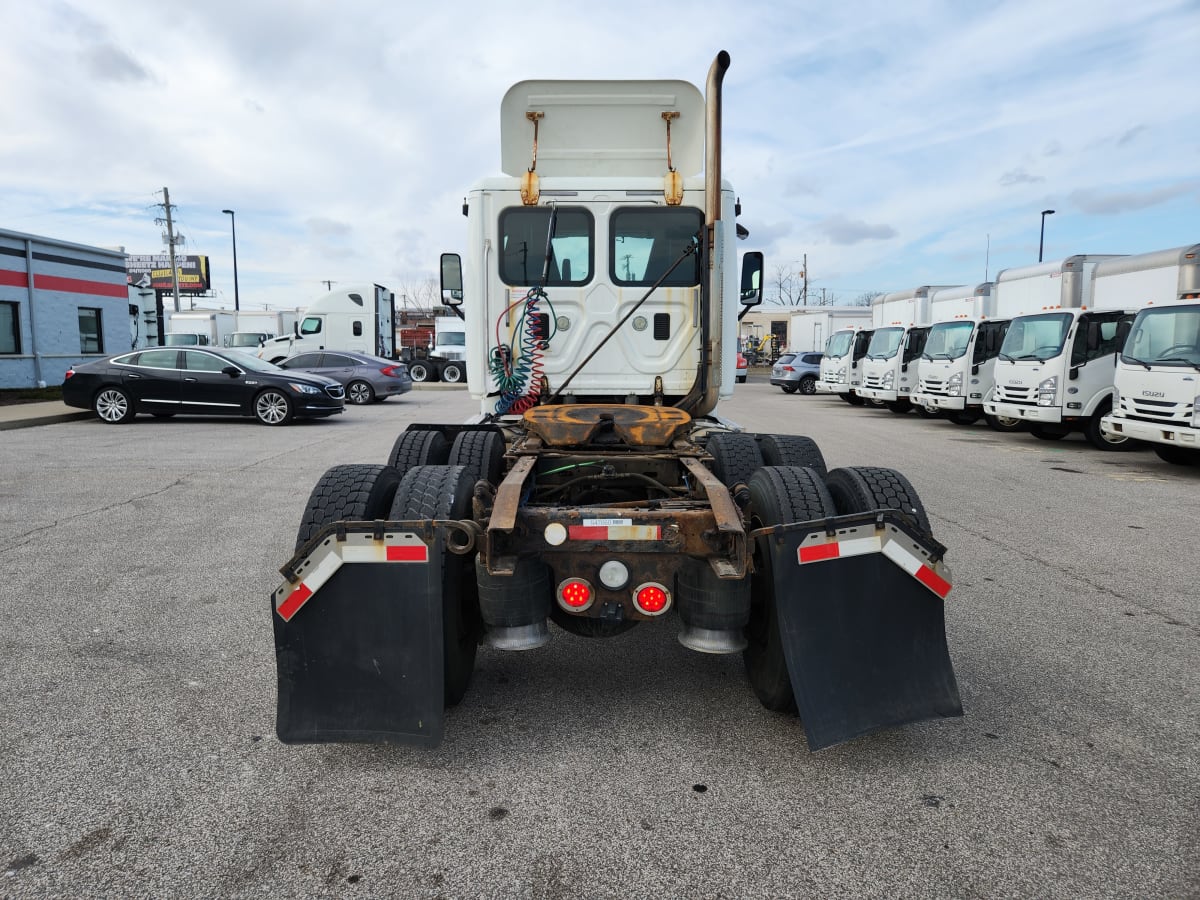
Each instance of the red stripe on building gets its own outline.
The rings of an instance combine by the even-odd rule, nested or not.
[[[386,559],[390,562],[419,562],[423,563],[428,561],[428,549],[424,544],[399,546],[387,545],[386,550]]]
[[[590,541],[607,541],[609,534],[607,526],[569,526],[568,531],[568,535],[571,540]]]
[[[0,285],[26,288],[28,285],[26,274],[22,272],[4,269],[0,269]]]
[[[124,283],[115,284],[110,282],[105,282],[38,274],[34,274],[34,288],[40,290],[55,291],[117,297],[128,297],[128,285]]]
[[[914,575],[922,583],[928,587],[936,594],[944,600],[951,588],[951,584],[927,566],[921,566]]]
[[[278,614],[286,621],[289,621],[299,609],[314,593],[302,582],[301,585],[293,591],[277,609]]]
[[[800,563],[805,563],[827,559],[838,558],[840,554],[839,544],[835,541],[821,544],[805,546],[799,549],[799,559]]]

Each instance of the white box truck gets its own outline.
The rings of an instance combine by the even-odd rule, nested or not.
[[[1200,466],[1200,243],[1186,247],[1129,257],[1115,262],[1105,276],[1106,285],[1140,307],[1116,363],[1112,412],[1103,418],[1101,428],[1114,434],[1150,443],[1158,456],[1169,463]]]
[[[229,349],[255,353],[269,340],[292,333],[298,320],[298,310],[241,310],[236,313],[236,330],[231,334],[227,345]]]
[[[862,307],[812,307],[796,310],[791,314],[788,335],[788,351],[793,353],[824,352],[826,344],[832,334],[841,329],[870,324],[871,318],[870,310]]]
[[[1057,440],[1074,430],[1082,430],[1091,445],[1106,450],[1131,446],[1126,437],[1108,437],[1101,431],[1101,419],[1111,408],[1115,354],[1137,308],[1117,283],[1129,257],[1079,255],[1054,263],[1004,270],[997,277],[996,290],[1014,312],[994,369],[994,387],[984,403],[985,414],[1009,423],[1024,423],[1037,439]]]
[[[862,363],[862,383],[858,390],[864,398],[880,402],[893,413],[902,414],[912,409],[911,396],[918,385],[919,365],[930,327],[929,295],[948,286],[927,286],[886,294],[874,300],[871,306],[873,334]]]
[[[202,346],[220,348],[226,346],[227,339],[235,327],[235,316],[232,311],[218,310],[190,310],[185,312],[174,312],[170,314],[164,336],[164,346]]]
[[[302,352],[325,349],[355,351],[395,360],[394,292],[377,284],[361,284],[332,290],[318,298],[305,310],[298,327],[294,332],[266,342],[258,354],[261,358],[276,362]]]
[[[442,315],[434,320],[434,341],[427,358],[413,360],[409,365],[409,373],[413,381],[419,382],[432,381],[443,381],[449,383],[460,383],[466,379],[466,324],[463,319],[453,315]]]
[[[857,389],[861,382],[860,362],[866,351],[871,335],[871,314],[869,308],[853,309],[853,315],[843,315],[829,321],[831,326],[836,322],[837,328],[830,333],[824,348],[820,368],[820,376],[816,386],[816,393],[834,394],[852,405],[860,405],[864,402]]]

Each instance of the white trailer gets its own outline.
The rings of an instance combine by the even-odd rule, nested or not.
[[[1158,456],[1169,463],[1200,466],[1200,243],[1186,247],[1127,257],[1106,267],[1103,288],[1097,283],[1097,290],[1113,291],[1140,309],[1125,340],[1115,369],[1112,411],[1100,423],[1104,432],[1150,443]]]
[[[315,300],[305,311],[296,331],[266,342],[258,354],[261,358],[276,362],[302,352],[325,349],[356,351],[390,359],[395,359],[394,292],[377,284],[350,285],[328,292]]]
[[[994,386],[984,403],[985,414],[1009,423],[1023,423],[1040,440],[1057,440],[1074,430],[1082,430],[1090,443],[1099,449],[1116,449],[1130,446],[1126,437],[1107,437],[1101,430],[1101,418],[1111,410],[1115,353],[1137,309],[1105,272],[1120,273],[1130,257],[1081,254],[1056,263],[1005,270],[998,275],[997,291],[1015,310],[994,370]]]
[[[927,286],[886,294],[875,299],[872,304],[872,323],[874,331],[862,364],[862,383],[858,390],[863,397],[883,403],[892,413],[903,414],[912,409],[911,396],[918,385],[920,359],[930,328],[930,294],[947,286]]]
[[[860,307],[815,307],[799,309],[791,314],[788,336],[788,350],[795,353],[816,352],[823,352],[830,337],[838,330],[869,325],[871,321],[871,310]]]
[[[166,326],[164,337],[164,346],[190,346],[225,347],[229,336],[235,328],[235,316],[232,311],[222,310],[191,310],[184,312],[171,313]]]
[[[236,329],[230,336],[227,346],[232,349],[255,353],[268,341],[294,332],[298,311],[294,310],[242,310],[236,313]]]

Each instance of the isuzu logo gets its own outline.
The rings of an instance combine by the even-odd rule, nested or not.
[[[1146,397],[1165,397],[1165,392],[1157,391],[1143,390],[1142,395]]]
[[[1015,379],[1009,379],[1009,383],[1013,385],[1022,385],[1024,384],[1023,380]]]

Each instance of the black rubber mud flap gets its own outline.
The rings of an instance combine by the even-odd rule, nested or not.
[[[772,541],[779,631],[796,701],[810,750],[818,750],[880,729],[933,718],[962,716],[963,711],[945,637],[943,598],[882,552],[824,559],[800,566],[798,553],[806,532],[789,530]],[[825,555],[814,546],[815,556]]]
[[[278,675],[277,735],[285,743],[324,742],[389,742],[434,747],[442,741],[444,707],[441,580],[442,536],[440,532],[428,547],[408,535],[408,546],[394,554],[400,561],[360,561],[343,565],[317,555],[299,584],[282,588],[271,597]],[[337,568],[322,582],[322,567]],[[316,584],[315,592],[307,594],[309,583]],[[361,537],[349,535],[348,546]]]

